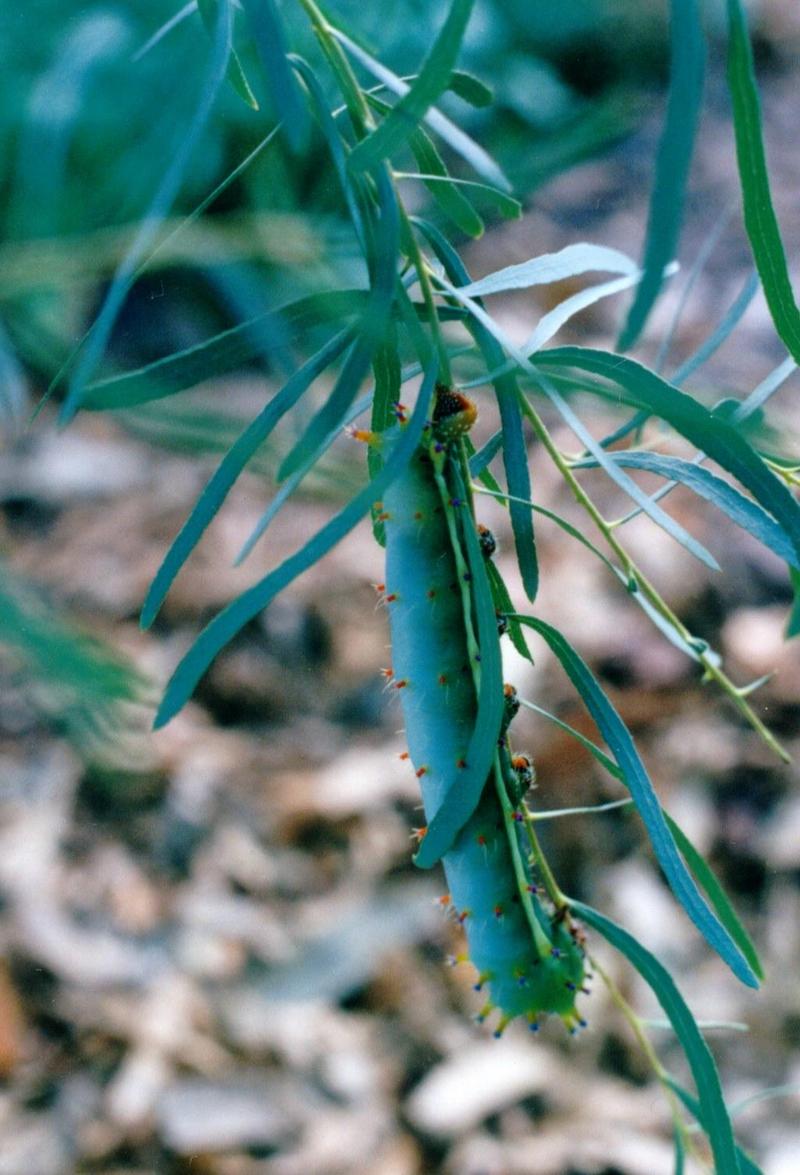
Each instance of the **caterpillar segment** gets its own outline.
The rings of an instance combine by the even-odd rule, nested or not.
[[[401,699],[411,762],[419,777],[426,820],[430,822],[451,786],[457,786],[477,716],[475,626],[465,612],[463,589],[465,558],[452,546],[461,526],[474,524],[470,503],[461,502],[449,492],[448,463],[462,460],[460,439],[476,419],[475,406],[463,395],[439,387],[430,428],[403,475],[386,490],[383,503],[386,549],[386,588],[395,680],[402,681]],[[584,950],[564,916],[558,915],[543,895],[531,870],[519,803],[534,779],[528,756],[511,757],[506,730],[520,705],[514,688],[504,690],[504,715],[495,767],[488,777],[477,807],[442,860],[449,892],[448,908],[465,928],[470,959],[478,974],[477,986],[488,996],[478,1019],[497,1013],[496,1035],[515,1017],[522,1017],[535,1032],[545,1014],[558,1014],[571,1032],[583,1024],[574,1001],[584,982]],[[402,427],[402,421],[382,435],[382,445],[391,447]]]

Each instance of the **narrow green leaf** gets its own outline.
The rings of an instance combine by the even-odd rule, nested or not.
[[[229,0],[220,0],[218,17],[213,39],[210,65],[192,117],[181,142],[164,174],[131,245],[116,272],[83,347],[77,358],[59,418],[62,425],[66,425],[75,415],[82,403],[86,388],[105,350],[114,324],[132,286],[139,265],[154,241],[159,227],[178,194],[193,152],[208,121],[218,93],[225,79],[230,52],[232,19]]]
[[[465,102],[476,108],[484,108],[490,106],[493,100],[493,94],[492,89],[476,76],[463,70],[452,70],[448,88]]]
[[[719,565],[710,552],[681,525],[659,507],[655,501],[621,470],[591,434],[549,381],[540,373],[536,373],[541,387],[565,421],[607,476],[628,494],[648,517],[697,559],[713,570],[719,570]]]
[[[233,370],[260,354],[267,355],[307,333],[310,328],[337,319],[347,319],[363,308],[365,295],[364,290],[343,290],[322,294],[308,295],[245,321],[200,343],[135,370],[94,383],[87,388],[85,407],[92,410],[127,409],[146,402],[166,397]]]
[[[420,171],[432,177],[440,177],[440,182],[429,178],[424,180],[425,184],[442,210],[457,226],[463,232],[474,239],[480,237],[484,230],[483,221],[469,201],[452,181],[445,165],[434,143],[422,128],[418,126],[408,140]]]
[[[296,372],[244,431],[226,455],[198,499],[190,515],[170,547],[149,589],[141,612],[141,627],[150,627],[174,579],[220,508],[236,479],[285,413],[293,407],[315,379],[342,353],[352,336],[352,331],[342,331]]]
[[[283,482],[263,513],[234,560],[234,565],[239,566],[247,559],[255,546],[284,505],[299,487],[311,470],[319,470],[319,462],[340,435],[338,427],[324,439],[316,449],[309,450],[303,462],[288,479]],[[349,411],[345,423],[350,423],[370,407],[370,398],[368,394],[359,400]]]
[[[514,607],[505,583],[499,570],[493,561],[489,560],[486,564],[495,610],[512,619],[508,619],[508,635],[519,654],[532,663],[533,659],[528,648],[523,631],[518,621],[513,619]]]
[[[627,450],[608,454],[609,459],[619,466],[643,470],[688,486],[698,495],[716,506],[738,525],[790,564],[800,567],[800,560],[790,539],[772,516],[726,481],[696,463],[669,456],[643,451]],[[597,461],[590,459],[576,463],[575,468],[597,467]]]
[[[672,833],[678,848],[706,895],[720,920],[739,947],[757,978],[763,981],[764,977],[763,969],[755,947],[719,881],[707,863],[671,816],[664,810],[664,817]]]
[[[537,357],[538,366],[571,366],[600,375],[615,382],[635,401],[655,415],[663,419],[735,477],[778,522],[790,538],[795,551],[800,555],[800,508],[787,488],[769,469],[743,436],[720,414],[711,412],[692,398],[633,360],[619,355],[585,348],[565,347],[540,352]]]
[[[730,1119],[723,1098],[719,1076],[713,1056],[696,1023],[694,1018],[666,968],[629,933],[606,916],[577,900],[569,902],[576,915],[604,937],[611,945],[625,956],[651,988],[673,1026],[686,1056],[699,1096],[703,1125],[710,1142],[718,1175],[738,1175],[739,1167]]]
[[[474,238],[481,236],[484,228],[482,220],[451,177],[433,141],[421,126],[417,126],[409,136],[409,146],[423,175],[419,176],[442,209],[465,234]],[[371,106],[385,115],[391,111],[391,105],[374,95],[368,93],[367,100]],[[506,199],[512,200],[503,193],[498,193]],[[395,177],[399,178],[399,173],[395,172]]]
[[[366,253],[367,243],[367,235],[359,203],[360,190],[362,185],[361,179],[350,172],[347,165],[347,157],[343,141],[335,120],[329,109],[328,100],[322,87],[310,65],[301,57],[291,54],[289,59],[294,69],[299,73],[308,89],[313,103],[317,120],[324,137],[336,170],[351,220],[362,250]]]
[[[667,1077],[666,1081],[704,1130],[708,1133],[708,1127],[706,1123],[706,1111],[704,1106],[691,1094],[673,1079]],[[736,1153],[738,1164],[735,1175],[764,1175],[761,1169],[737,1144]]]
[[[369,297],[360,321],[356,340],[349,352],[336,383],[327,400],[316,413],[301,436],[282,462],[277,475],[279,481],[291,475],[301,462],[309,448],[315,448],[342,420],[353,401],[368,370],[374,353],[383,338],[392,308],[396,282],[400,235],[400,218],[396,198],[386,169],[382,167],[375,173],[381,219],[373,227],[373,247],[375,252]]]
[[[790,577],[794,595],[793,604],[787,624],[786,631],[786,639],[792,639],[800,634],[800,573],[790,566]]]
[[[757,273],[751,273],[746,280],[742,289],[716,328],[694,353],[674,373],[671,382],[677,386],[681,385],[721,347],[741,320],[760,287],[759,279]]]
[[[624,775],[620,768],[609,755],[590,739],[579,731],[550,712],[529,700],[520,698],[520,703],[523,707],[543,716],[579,742],[596,760],[607,771],[615,778],[624,782]]]
[[[698,0],[671,0],[671,75],[666,117],[658,152],[649,212],[643,266],[644,275],[618,343],[620,350],[629,348],[636,342],[662,286],[664,268],[675,256],[682,223],[686,185],[693,152],[702,99],[705,58],[705,43]]]
[[[397,152],[434,103],[448,87],[475,0],[453,0],[446,19],[418,75],[408,91],[396,104],[375,130],[354,148],[349,161],[353,171],[368,171]]]
[[[186,4],[160,26],[140,47],[131,57],[131,64],[139,61],[158,44],[170,32],[181,24],[198,9],[198,0],[189,0]]]
[[[745,14],[740,0],[727,0],[729,38],[727,75],[732,101],[737,157],[743,201],[745,226],[775,328],[793,358],[800,363],[800,315],[791,284],[779,225],[772,202],[763,136],[760,102]]]
[[[471,477],[478,477],[488,466],[500,450],[502,446],[502,430],[498,430],[480,450],[470,457],[469,466]]]
[[[460,471],[456,466],[453,471],[454,491],[465,513],[460,529],[465,548],[470,575],[481,661],[475,726],[466,753],[466,767],[458,772],[429,824],[414,861],[421,868],[430,868],[451,848],[458,834],[477,808],[494,760],[504,709],[502,670],[494,603],[486,570],[486,561],[481,552],[473,518],[467,504],[468,498]]]
[[[489,183],[506,191],[511,191],[511,185],[499,167],[483,148],[436,108],[432,106],[425,115],[424,122],[435,132],[481,176]],[[331,28],[330,32],[365,69],[390,90],[402,97],[408,93],[410,86],[374,58],[337,28]]]
[[[434,362],[425,375],[413,413],[401,439],[377,476],[364,487],[344,508],[301,548],[225,608],[201,633],[172,675],[155,720],[155,728],[165,725],[186,702],[200,679],[221,649],[286,586],[319,560],[348,533],[369,510],[371,505],[404,469],[417,447],[427,421],[438,369]]]
[[[588,272],[601,271],[631,276],[638,273],[638,267],[631,258],[617,249],[585,242],[570,245],[553,254],[544,254],[524,262],[505,267],[482,278],[458,286],[458,293],[473,297],[481,297],[513,289],[524,289],[565,280]]]
[[[270,94],[278,117],[282,123],[290,146],[297,153],[304,151],[308,140],[309,118],[303,95],[288,61],[288,48],[283,23],[273,0],[242,0]]]
[[[251,109],[256,111],[260,108],[246,77],[235,49],[232,46],[228,65],[227,80],[234,90]],[[218,5],[216,0],[197,0],[197,6],[206,29],[212,34],[217,16]]]
[[[538,588],[538,563],[530,502],[532,493],[520,406],[520,393],[514,373],[502,373],[493,380],[500,413],[503,438],[503,459],[510,497],[509,507],[519,568],[524,588],[529,599],[534,601]],[[471,279],[459,256],[440,232],[427,221],[415,220],[430,243],[451,281],[466,285]],[[500,367],[504,358],[503,351],[496,340],[482,322],[470,317],[466,324],[478,346],[490,371]]]
[[[587,665],[559,631],[542,620],[519,615],[517,619],[541,635],[558,659],[580,695],[621,770],[626,784],[647,829],[655,855],[677,899],[710,945],[744,984],[758,988],[758,981],[740,950],[703,898],[679,854],[653,787],[627,728],[597,682]]]

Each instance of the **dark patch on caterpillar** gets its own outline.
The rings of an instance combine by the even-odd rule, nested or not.
[[[492,558],[496,551],[497,545],[493,532],[489,528],[482,524],[478,524],[477,529],[480,547],[482,555],[487,559]]]
[[[477,418],[477,408],[474,402],[464,395],[442,384],[437,384],[436,389],[433,414],[434,433],[441,440],[450,441],[462,436],[469,431]]]

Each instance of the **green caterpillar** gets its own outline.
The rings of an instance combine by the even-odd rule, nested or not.
[[[464,556],[464,527],[476,528],[470,503],[456,495],[464,484],[462,436],[475,420],[475,406],[465,397],[438,386],[432,422],[404,474],[393,482],[378,510],[386,540],[386,583],[383,597],[389,609],[393,656],[392,681],[401,691],[409,754],[421,783],[426,819],[430,822],[467,765],[465,757],[476,724],[479,665],[487,650],[477,645],[468,559]],[[494,766],[484,784],[478,805],[443,858],[451,908],[465,928],[470,958],[478,973],[477,990],[487,987],[489,998],[479,1016],[482,1021],[495,1007],[500,1013],[496,1036],[513,1017],[523,1016],[535,1032],[544,1013],[557,1013],[572,1032],[583,1023],[574,1002],[584,980],[584,954],[576,927],[547,904],[537,886],[523,842],[523,818],[518,805],[533,776],[530,761],[524,756],[512,761],[505,729],[513,714],[515,693],[506,686],[508,701]],[[398,424],[373,441],[389,452],[404,428],[404,410],[397,405]],[[493,544],[482,534],[479,547],[488,558]]]

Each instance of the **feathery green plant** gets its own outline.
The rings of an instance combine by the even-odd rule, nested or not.
[[[334,374],[332,390],[312,413],[276,471],[282,488],[246,550],[347,427],[369,412],[369,424],[354,431],[368,443],[368,481],[309,541],[227,606],[201,633],[168,684],[155,724],[163,725],[181,708],[223,645],[367,515],[387,553],[386,602],[391,614],[394,680],[403,700],[411,761],[421,781],[427,818],[415,860],[425,868],[443,858],[454,916],[465,926],[469,953],[490,996],[482,1015],[499,1009],[498,1033],[519,1014],[535,1029],[548,1011],[558,1013],[573,1032],[583,1023],[576,1001],[589,966],[606,982],[668,1095],[675,1122],[677,1169],[697,1147],[684,1108],[706,1133],[718,1175],[758,1169],[736,1146],[712,1054],[670,975],[642,944],[598,911],[562,893],[537,836],[537,821],[566,814],[538,810],[528,796],[533,764],[512,750],[509,728],[518,702],[548,713],[502,684],[500,641],[504,632],[525,657],[533,635],[554,652],[597,725],[605,750],[561,722],[628,791],[673,894],[706,940],[743,983],[756,987],[762,971],[755,951],[714,875],[661,804],[625,725],[579,653],[544,618],[516,608],[491,556],[491,540],[477,525],[478,496],[488,493],[508,506],[522,584],[532,606],[539,582],[534,519],[552,522],[591,551],[667,638],[690,658],[779,757],[788,756],[749,701],[759,683],[736,685],[716,652],[687,628],[636,562],[621,537],[624,523],[641,513],[704,564],[717,569],[715,557],[659,504],[675,483],[685,485],[785,560],[800,586],[800,509],[794,496],[800,461],[745,426],[795,368],[798,316],[769,192],[750,46],[739,0],[729,0],[729,73],[747,232],[776,330],[792,356],[742,402],[706,407],[678,386],[734,329],[756,287],[751,281],[712,337],[671,379],[622,353],[640,337],[675,255],[701,100],[705,40],[697,0],[672,0],[672,88],[660,147],[642,268],[620,251],[582,242],[472,280],[444,228],[478,236],[485,207],[513,216],[520,210],[501,167],[438,106],[450,91],[478,106],[488,99],[484,83],[457,69],[473,0],[452,0],[416,76],[401,79],[314,0],[245,0],[241,56],[234,55],[231,0],[199,4],[211,46],[208,78],[183,141],[113,279],[95,322],[52,384],[69,387],[60,412],[65,422],[79,409],[132,411],[259,356],[299,345],[307,357],[226,453],[156,574],[142,610],[142,624],[152,624],[172,583],[242,471],[324,372]],[[142,265],[180,231],[164,232],[193,147],[226,76],[246,103],[264,94],[279,121],[257,150],[284,141],[299,167],[313,135],[327,152],[361,265],[342,288],[304,289],[257,317],[134,371],[94,378],[117,314]],[[622,952],[653,989],[685,1051],[698,1096],[683,1091],[658,1059],[645,1027],[591,954],[581,922]],[[494,294],[596,272],[612,277],[572,295],[547,314],[522,346],[512,341],[486,306]],[[636,291],[616,351],[545,345],[584,306],[627,289]],[[525,429],[561,475],[586,519],[587,533],[535,503]],[[628,408],[630,418],[603,440],[595,437],[572,403],[577,391]],[[500,429],[479,453],[468,439],[473,410],[465,388],[493,389]],[[621,519],[607,519],[580,478],[588,467],[599,468],[633,505]],[[640,447],[644,424],[655,417],[698,451],[692,461]],[[440,220],[411,214],[404,195],[410,182],[425,185]],[[581,452],[563,453],[541,409],[553,409],[575,436]],[[666,479],[660,492],[647,495],[627,471],[639,469]],[[312,30],[318,50],[301,57],[289,49]],[[455,158],[477,178],[450,173]],[[480,392],[480,411],[491,412],[489,394]],[[639,448],[615,448],[633,433]],[[788,632],[800,629],[796,605]],[[417,393],[403,390],[421,374]],[[255,58],[262,74],[245,72]]]

